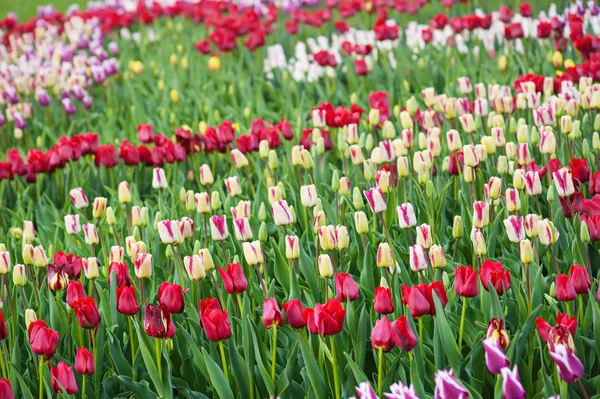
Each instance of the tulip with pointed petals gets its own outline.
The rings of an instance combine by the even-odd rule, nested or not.
[[[226,220],[226,216],[221,216],[213,215],[210,219],[210,224],[211,236],[214,241],[222,241],[226,239],[229,235]]]
[[[119,313],[131,316],[137,314],[139,310],[139,306],[134,286],[124,286],[122,287],[117,287],[116,291],[117,303],[117,310]]]
[[[577,298],[577,293],[571,281],[567,275],[563,274],[556,275],[555,285],[556,283],[556,298],[561,301],[571,301]]]
[[[51,359],[55,354],[59,339],[59,332],[51,329],[47,327],[45,321],[41,320],[36,320],[30,323],[28,328],[29,342],[32,352],[43,357],[47,360]]]
[[[386,200],[383,193],[379,187],[375,187],[368,190],[362,191],[369,204],[371,211],[376,214],[383,212],[387,209]]]
[[[51,363],[50,365],[51,385],[54,392],[72,395],[76,394],[78,390],[77,382],[74,375],[73,368],[67,365],[61,360],[55,368]]]
[[[550,355],[556,365],[562,380],[568,383],[573,383],[582,377],[584,373],[584,367],[582,363],[573,352],[565,345],[559,343],[550,348]]]
[[[333,335],[340,333],[344,328],[344,323],[346,311],[337,299],[333,298],[328,301],[325,305],[317,303],[314,310],[314,320],[317,330],[323,337]]]
[[[571,283],[575,290],[576,294],[587,294],[591,288],[591,284],[589,276],[587,270],[584,266],[578,265],[572,265],[570,268],[569,276]]]
[[[474,297],[478,295],[478,277],[477,271],[473,270],[472,266],[466,266],[461,265],[460,267],[455,267],[454,288],[457,295],[464,297]]]
[[[158,293],[158,300],[161,306],[164,306],[170,313],[174,314],[178,314],[183,312],[185,305],[182,286],[178,284],[173,284],[169,282],[165,281],[159,286]]]
[[[167,308],[163,305],[157,306],[159,305],[148,304],[144,313],[144,331],[150,336],[156,338],[170,338],[175,335],[176,329],[171,319],[171,315]]]
[[[284,322],[283,315],[282,315],[276,300],[275,298],[269,298],[264,301],[263,308],[262,322],[266,329],[270,329],[274,327],[278,328],[282,326]]]
[[[493,338],[482,340],[485,351],[485,359],[488,370],[493,374],[500,374],[502,368],[510,366],[510,362],[506,356],[499,343]]]
[[[403,315],[396,320],[392,322],[392,336],[395,344],[399,347],[406,351],[410,351],[417,345],[418,341],[417,337],[413,331],[411,327],[407,317]]]
[[[85,329],[93,329],[97,327],[100,322],[101,318],[96,304],[92,297],[85,298],[81,298],[75,301],[73,309],[74,309],[77,320],[80,326]]]
[[[231,325],[226,311],[222,311],[217,301],[213,298],[209,298],[205,301],[201,299],[200,308],[200,318],[201,324],[209,340],[216,342],[227,339],[232,335]]]
[[[372,346],[375,350],[381,350],[386,353],[390,351],[394,346],[394,341],[392,337],[392,326],[386,316],[376,321],[375,325],[372,330],[370,335]]]
[[[94,360],[93,353],[85,347],[81,347],[77,349],[75,362],[74,367],[78,374],[85,375],[93,375],[95,371],[95,365]]]
[[[492,286],[500,296],[501,295],[510,289],[511,283],[511,279],[510,272],[503,268],[502,262],[494,262],[488,259],[483,264],[479,272],[481,281],[484,288],[489,291]]]
[[[376,287],[373,303],[374,310],[379,314],[383,315],[393,313],[394,307],[391,290],[386,287],[378,286],[380,287]]]
[[[292,328],[301,328],[305,327],[307,323],[303,315],[304,309],[299,299],[295,299],[288,302],[283,302],[282,305],[287,317],[288,323]]]
[[[339,273],[335,275],[336,297],[340,302],[354,301],[358,298],[360,293],[360,289],[352,277],[352,276],[347,273]]]
[[[246,290],[248,283],[243,271],[241,264],[237,263],[232,264],[228,264],[225,269],[219,267],[218,270],[221,276],[225,290],[230,294],[238,294],[243,292]]]

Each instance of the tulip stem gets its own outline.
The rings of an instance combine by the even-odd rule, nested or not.
[[[126,318],[128,318],[129,332],[129,342],[131,350],[131,357],[132,379],[135,383],[136,378],[135,367],[135,349],[133,340],[133,336],[132,317],[130,316]]]
[[[549,245],[549,251],[551,255],[553,262],[554,265],[558,276],[559,273],[560,275],[560,270],[557,259],[556,258],[553,251],[552,246],[553,245]]]
[[[2,374],[3,378],[8,379],[8,377],[5,364],[5,359],[3,354],[0,359],[0,365],[2,370]],[[5,351],[6,350],[6,346],[4,346]]]
[[[260,264],[259,264],[255,266],[256,268],[256,270],[260,283],[264,296],[265,300],[266,299],[268,298],[267,289],[262,274],[260,270]]]
[[[39,399],[42,399],[43,397],[43,374],[44,358],[41,356],[39,356]]]
[[[161,355],[162,343],[161,339],[157,338],[155,338],[155,344],[156,358],[158,371],[161,382],[162,380],[162,362]]]
[[[578,379],[577,382],[580,389],[583,395],[584,399],[589,399],[589,397],[581,381],[581,379]]]
[[[277,343],[277,334],[278,330],[277,325],[273,326],[271,330],[272,330],[273,338],[271,352],[272,352],[271,367],[271,376],[274,388],[276,384],[275,376],[276,372],[276,365]]]
[[[334,377],[335,397],[337,399],[341,399],[341,394],[339,384],[339,379],[337,365],[336,349],[334,336],[330,336],[331,349],[332,359],[332,364]]]
[[[212,274],[212,270],[209,274],[211,278],[216,291],[220,301],[221,305],[222,308],[225,309],[225,303],[222,296],[216,280],[213,273]]]
[[[378,364],[378,393],[379,397],[382,397],[383,373],[383,347],[379,347],[378,350],[378,357],[379,355]]]
[[[464,325],[466,313],[467,306],[466,305],[466,297],[463,297],[463,305],[461,314],[460,327],[459,332],[458,345],[459,351],[461,350],[463,337]]]
[[[82,394],[81,398],[84,399],[86,398],[86,393],[87,377],[88,376],[84,375],[82,377]]]
[[[225,355],[223,344],[223,341],[221,340],[218,341],[219,345],[220,353],[221,357],[222,365],[225,377],[227,382],[229,383],[229,377],[227,365]]]
[[[578,295],[578,303],[580,318],[580,319],[583,323],[584,317],[583,303],[583,299],[582,295]]]

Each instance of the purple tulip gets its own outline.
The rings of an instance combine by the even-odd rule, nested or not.
[[[509,360],[502,349],[498,343],[496,339],[491,338],[481,341],[485,349],[485,358],[487,367],[491,374],[500,374],[502,369],[510,366]]]
[[[360,383],[356,388],[355,386],[355,390],[358,395],[359,399],[379,399],[375,392],[368,381],[367,381]]]
[[[92,97],[86,94],[83,99],[82,102],[85,108],[88,110],[91,108],[92,104]]]
[[[70,98],[63,98],[62,101],[65,112],[69,115],[71,115],[75,113],[76,111],[76,109],[72,102]]]
[[[588,7],[592,16],[597,16],[599,13],[600,15],[600,7],[594,3],[596,2],[592,0],[591,0],[587,2]]]
[[[83,89],[80,86],[76,85],[74,86],[73,86],[71,90],[75,98],[79,101],[83,100],[85,93]]]
[[[501,373],[503,380],[502,391],[503,389],[503,399],[525,399],[526,395],[525,391],[521,383],[516,364],[512,370],[508,367],[502,368]]]
[[[384,396],[388,399],[419,399],[414,387],[412,384],[408,387],[402,383],[402,381],[397,382],[399,383],[395,383],[390,386],[390,393],[384,393]]]
[[[6,122],[6,120],[3,114],[2,113],[1,111],[0,113],[0,127],[4,126]]]
[[[23,116],[20,112],[15,112],[14,111],[13,116],[15,123],[15,125],[17,128],[22,130],[26,128],[27,126],[27,124]]]
[[[116,42],[112,42],[108,44],[108,49],[110,53],[110,54],[114,56],[119,54],[119,48],[117,43]]]
[[[453,370],[448,371],[446,370],[437,370],[435,376],[435,388],[434,395],[435,399],[468,399],[470,395],[469,392],[454,376]]]
[[[550,355],[556,364],[562,380],[568,383],[572,383],[583,376],[584,372],[584,368],[582,363],[572,351],[564,344],[554,344],[550,351]]]
[[[39,88],[36,92],[37,97],[39,104],[43,107],[45,107],[49,105],[51,101],[47,91],[43,88]]]

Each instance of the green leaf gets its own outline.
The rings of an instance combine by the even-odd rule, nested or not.
[[[153,354],[155,350],[150,350],[151,346],[149,342],[149,337],[144,333],[142,333],[141,328],[137,320],[134,321],[134,326],[136,330],[138,338],[138,345],[143,358],[146,369],[152,380],[159,395],[159,396],[164,397],[165,395],[165,388],[162,383]]]
[[[123,375],[116,375],[117,380],[138,397],[143,398],[148,397],[156,397],[157,395],[156,393],[150,390],[149,385],[147,381],[135,382],[130,377]]]
[[[275,241],[273,237],[270,238],[271,247],[275,255],[274,263],[275,261],[274,270],[275,276],[277,280],[283,288],[286,294],[290,292],[290,268],[289,263],[286,259],[281,253],[279,244]]]
[[[306,368],[310,384],[309,385],[315,393],[317,398],[325,398],[326,395],[323,389],[324,387],[324,383],[323,378],[319,370],[317,362],[314,357],[313,353],[309,346],[305,336],[299,334],[299,339],[300,347],[304,361],[305,368]]]
[[[436,351],[441,351],[445,353],[456,375],[460,375],[460,367],[462,359],[461,355],[457,346],[456,339],[453,333],[453,329],[451,329],[446,318],[445,311],[440,302],[437,295],[433,295],[436,310],[435,329],[438,333],[443,347],[437,347],[433,349]]]
[[[215,362],[204,348],[201,348],[202,353],[206,364],[209,377],[216,391],[221,399],[233,399],[233,394],[231,388],[229,384],[225,378],[223,371],[219,365]]]
[[[250,386],[248,374],[244,360],[238,351],[236,347],[235,342],[231,337],[228,341],[229,357],[237,382],[240,391],[244,397],[250,397]]]

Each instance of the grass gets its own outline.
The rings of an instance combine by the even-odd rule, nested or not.
[[[57,10],[64,13],[71,4],[79,4],[81,8],[87,4],[88,0],[2,0],[0,3],[0,19],[5,17],[10,12],[15,12],[21,21],[29,19],[37,15],[37,7],[40,5],[54,4]]]

